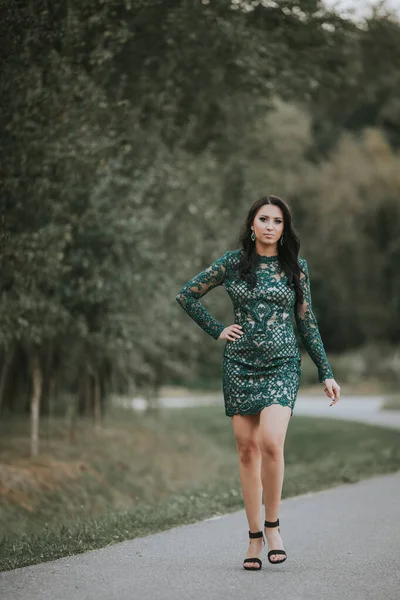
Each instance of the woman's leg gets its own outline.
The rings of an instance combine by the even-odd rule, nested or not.
[[[243,497],[250,531],[255,532],[262,530],[262,493],[261,470],[261,455],[259,445],[259,414],[255,415],[235,415],[231,418],[238,451],[239,465],[239,471]],[[246,558],[253,557],[260,557],[263,545],[262,538],[250,539],[249,548]],[[258,563],[248,563],[247,566],[259,567]]]
[[[291,412],[290,408],[276,404],[261,409],[260,416],[259,439],[262,460],[261,465],[261,476],[264,494],[265,515],[265,519],[269,521],[276,521],[279,516],[279,508],[280,504],[284,473],[284,443]],[[281,537],[277,527],[273,528],[266,527],[264,530],[268,543],[269,549],[284,549]],[[280,560],[283,555],[272,555],[271,560]]]

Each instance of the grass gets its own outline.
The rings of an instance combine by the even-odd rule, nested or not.
[[[79,423],[72,443],[66,433],[63,421],[55,420],[50,429],[43,422],[41,456],[34,460],[28,458],[27,423],[18,421],[2,424],[0,454],[0,526],[4,534],[0,547],[0,570],[10,569],[110,545],[114,543],[243,508],[238,471],[236,447],[230,420],[217,405],[198,408],[169,409],[150,414],[115,411],[108,416],[101,431],[96,431],[87,423]],[[397,431],[338,420],[295,416],[290,423],[285,445],[285,477],[282,496],[287,497],[331,487],[344,482],[353,482],[380,473],[392,472],[400,469],[400,437]]]

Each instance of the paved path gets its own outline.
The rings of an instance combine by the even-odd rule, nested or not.
[[[324,395],[319,397],[298,396],[293,415],[302,415],[335,418],[362,422],[394,428],[400,428],[400,410],[382,410],[381,407],[384,401],[384,397],[374,396],[354,396],[342,397],[337,404],[330,407],[328,398]]]
[[[264,566],[260,572],[246,572],[241,566],[247,547],[247,525],[244,510],[231,514],[125,542],[99,550],[0,574],[0,600],[247,600],[267,597],[287,600],[400,600],[400,472],[283,500],[280,511],[281,529],[289,560],[281,565],[269,565],[264,549]],[[400,428],[400,411],[380,411],[381,398],[343,398],[335,407],[329,407],[329,399],[322,397],[298,397],[293,419],[297,415],[327,416],[367,422]]]

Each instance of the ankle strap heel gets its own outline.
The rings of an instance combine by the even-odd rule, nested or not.
[[[279,526],[279,518],[274,522],[272,522],[265,520],[264,525],[266,527],[274,527]]]
[[[271,564],[278,564],[283,562],[287,559],[287,555],[286,551],[280,549],[276,549],[274,550],[270,550],[268,553],[268,559]],[[266,527],[278,527],[278,531],[280,532],[279,523],[279,518],[274,522],[273,522],[265,520],[264,525]],[[271,560],[271,555],[281,555],[282,557],[281,559],[277,560]]]
[[[263,532],[261,531],[253,533],[249,530],[249,538],[255,539],[253,538],[259,538],[263,537]]]
[[[262,560],[257,557],[253,557],[255,558],[248,558],[243,561],[243,565],[244,569],[249,570],[260,570],[262,567]],[[264,535],[263,531],[260,531],[252,533],[249,529],[249,538],[253,539],[256,538],[263,538],[263,544],[265,545]],[[256,566],[248,566],[248,563],[255,563],[259,565],[260,566],[254,567]]]

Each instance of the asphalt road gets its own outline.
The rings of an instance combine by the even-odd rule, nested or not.
[[[244,600],[268,597],[279,600],[400,600],[400,471],[394,474],[376,477],[353,484],[345,484],[332,489],[282,500],[280,513],[281,531],[288,558],[282,565],[270,565],[267,560],[267,546],[264,550],[262,571],[257,572],[245,571],[241,566],[247,550],[248,530],[244,510],[227,515],[114,545],[104,549],[12,571],[0,573],[0,600]],[[379,402],[367,404],[362,401],[351,406],[343,400],[335,407],[329,407],[325,399],[298,402],[296,414],[323,414],[337,417],[374,422],[379,410]],[[400,414],[391,417],[384,411],[389,426],[400,427]],[[358,417],[361,409],[364,419]]]

